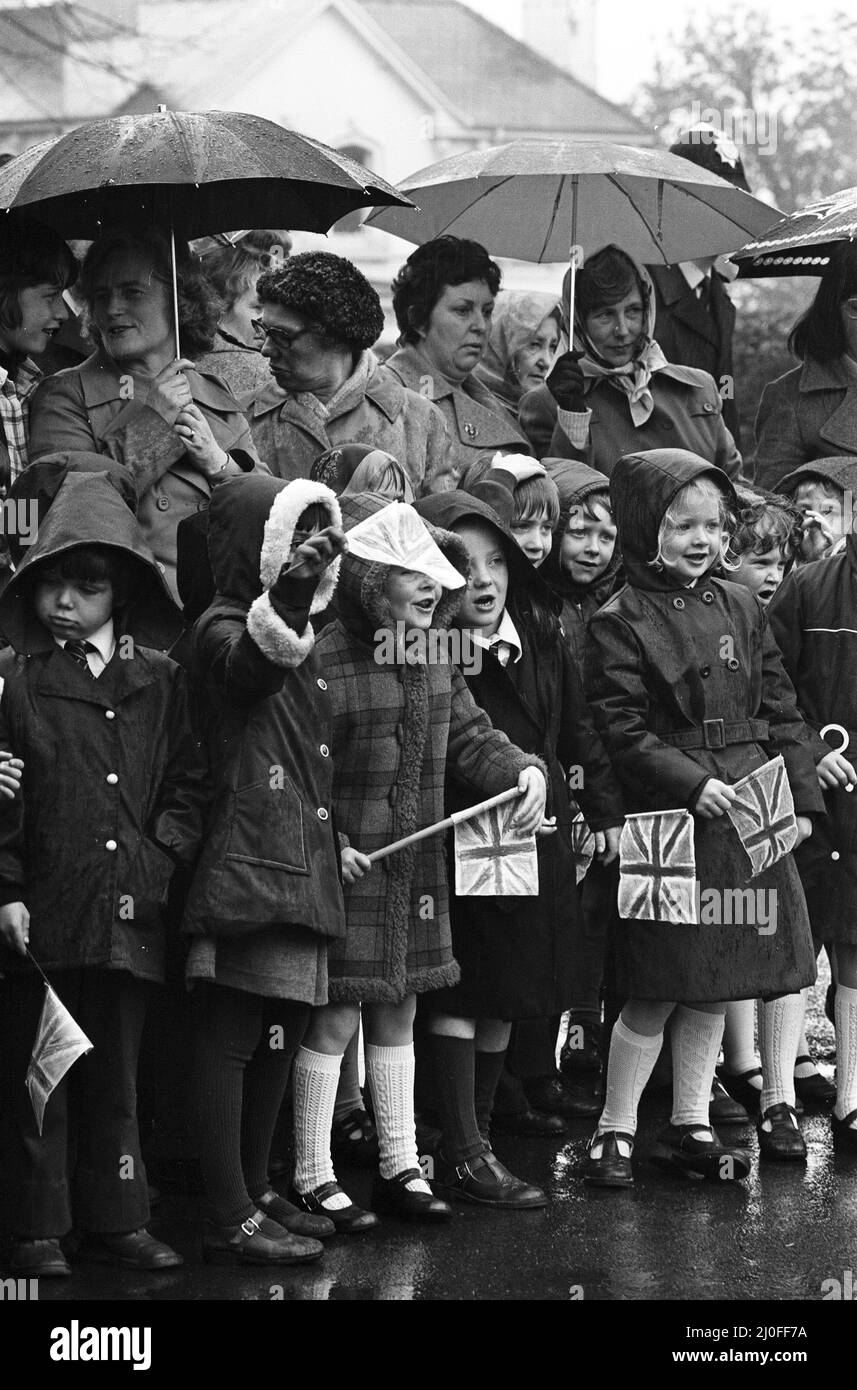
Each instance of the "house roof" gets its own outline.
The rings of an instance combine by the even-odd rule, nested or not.
[[[457,0],[351,0],[358,8],[366,12],[464,115],[468,126],[509,130],[590,132],[650,135],[648,129],[627,110],[608,101],[592,89]]]

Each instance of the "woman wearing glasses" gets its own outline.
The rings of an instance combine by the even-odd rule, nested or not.
[[[321,453],[347,443],[361,443],[391,454],[401,463],[416,494],[441,490],[452,485],[449,476],[449,441],[443,417],[427,398],[405,387],[383,370],[371,350],[385,325],[378,293],[349,260],[323,251],[291,256],[281,268],[264,274],[256,284],[262,312],[256,326],[264,336],[263,355],[269,360],[274,382],[245,402],[256,448],[278,475],[289,480],[308,476],[313,463]]]
[[[195,369],[194,360],[211,347],[222,305],[200,269],[179,246],[177,273],[180,345],[175,342],[169,247],[159,234],[109,231],[92,244],[82,265],[78,288],[86,306],[89,333],[97,349],[86,361],[45,380],[34,394],[31,409],[30,460],[59,452],[102,453],[124,464],[134,476],[138,499],[137,519],[172,591],[176,595],[176,527],[184,517],[206,507],[213,487],[226,478],[259,465],[247,424],[231,391],[217,376]]]
[[[789,347],[803,363],[765,387],[754,424],[758,446],[755,479],[758,485],[773,489],[784,476],[801,465],[824,456],[857,454],[857,246],[842,242],[831,255],[812,304],[796,324],[789,337]]]

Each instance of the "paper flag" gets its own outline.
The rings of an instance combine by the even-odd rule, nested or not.
[[[578,811],[573,819],[571,829],[571,841],[575,859],[576,871],[576,881],[578,886],[585,876],[592,862],[595,852],[595,836],[585,820],[582,812]]]
[[[468,820],[461,819],[453,812],[455,847],[455,892],[461,896],[537,896],[539,891],[538,866],[535,835],[524,836],[509,827],[517,808],[516,802],[512,801],[492,808]]]
[[[734,784],[733,788],[738,797],[726,811],[751,861],[751,879],[771,866],[791,850],[796,841],[798,832],[793,800],[783,759],[780,755]]]
[[[360,522],[347,532],[348,546],[350,552],[367,561],[392,565],[424,574],[440,583],[445,589],[458,589],[465,586],[466,579],[446,558],[431,536],[422,519],[410,504],[395,501]]]
[[[618,906],[620,918],[660,921],[677,924],[698,923],[693,817],[687,808],[627,817],[620,838],[620,878]]]
[[[91,1050],[93,1046],[50,986],[46,986],[46,993],[28,1070],[25,1078],[40,1136],[42,1132],[45,1107],[52,1092],[78,1058]]]

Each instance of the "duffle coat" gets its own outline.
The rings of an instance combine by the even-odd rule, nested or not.
[[[792,570],[767,609],[772,630],[782,653],[784,666],[794,684],[801,712],[814,734],[813,749],[816,763],[833,748],[843,749],[842,732],[832,729],[822,741],[819,731],[830,723],[842,726],[850,737],[843,753],[852,763],[857,754],[857,539],[849,533],[843,553]],[[823,792],[826,814],[815,818],[813,836],[794,852],[804,888],[814,936],[820,941],[857,944],[857,805],[854,794],[839,788]],[[857,458],[851,464],[837,459],[839,484],[857,492]]]
[[[33,545],[0,600],[0,623],[14,650],[3,653],[5,683],[0,704],[0,746],[24,760],[22,791],[0,816],[0,901],[25,901],[30,914],[30,949],[44,970],[102,966],[125,969],[142,979],[163,978],[163,927],[161,912],[176,865],[190,866],[199,849],[209,789],[206,770],[190,727],[185,674],[169,657],[134,642],[134,625],[115,615],[117,651],[97,680],[82,670],[37,620],[29,600],[28,581],[36,566],[78,545],[110,543],[132,567],[138,613],[146,596],[154,609],[173,606],[132,514],[104,474],[70,474],[61,487]]]
[[[620,459],[610,484],[629,583],[590,620],[590,696],[595,719],[626,797],[628,814],[687,807],[691,810],[709,776],[731,783],[782,753],[798,814],[813,814],[823,809],[808,733],[798,711],[796,698],[760,604],[745,588],[705,576],[688,589],[667,570],[657,572],[646,564],[657,553],[658,526],[667,507],[683,486],[700,475],[712,477],[736,505],[726,475],[685,451],[659,450]],[[736,923],[737,910],[725,908],[724,890],[744,888],[750,881],[751,864],[727,816],[711,819],[694,816],[696,872],[701,902],[723,904],[719,922],[681,925],[636,920],[619,922],[616,944],[619,988],[628,997],[690,1003],[773,996],[797,991],[815,979],[815,964],[804,895],[791,854],[751,880],[761,910],[754,924]],[[703,721],[767,721],[751,731],[754,738],[717,747],[678,748],[670,736],[703,728]],[[764,932],[756,929],[773,903],[775,911]],[[709,744],[719,742],[719,727],[708,727]]]
[[[524,766],[542,766],[540,759],[514,746],[475,703],[458,668],[448,663],[404,664],[378,663],[375,633],[384,625],[383,593],[390,567],[345,555],[337,598],[339,615],[323,632],[316,643],[333,703],[334,803],[338,826],[355,849],[367,854],[444,818],[444,779],[454,773],[475,802],[514,786]],[[401,1002],[407,995],[435,990],[457,982],[460,972],[452,951],[444,839],[442,835],[424,839],[376,863],[372,871],[344,889],[347,929],[345,940],[332,943],[329,955],[330,1001]],[[342,499],[343,515],[353,524],[389,500],[361,494]],[[462,543],[448,532],[431,532],[449,560],[464,572],[467,557]],[[445,591],[434,617],[439,626],[445,625],[459,601],[459,591]]]

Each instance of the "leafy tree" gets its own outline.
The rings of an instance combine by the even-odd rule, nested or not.
[[[787,29],[775,16],[753,7],[691,18],[680,38],[658,58],[653,79],[642,86],[633,106],[638,116],[661,131],[669,144],[682,126],[704,119],[720,127],[738,144],[750,184],[757,195],[767,194],[787,212],[826,193],[857,184],[857,119],[853,95],[857,87],[857,14],[840,11],[823,27],[807,17],[800,28]]]

